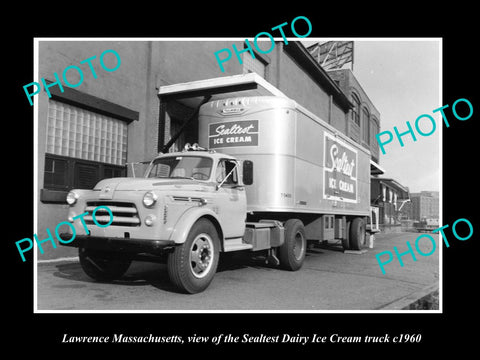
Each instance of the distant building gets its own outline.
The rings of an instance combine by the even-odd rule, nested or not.
[[[439,191],[422,191],[419,193],[411,193],[410,198],[412,203],[411,206],[411,218],[416,221],[420,221],[423,219],[439,219]]]
[[[400,225],[402,219],[407,217],[405,204],[408,203],[409,195],[408,187],[402,185],[393,179],[389,178],[371,177],[371,204],[379,207],[379,225]]]

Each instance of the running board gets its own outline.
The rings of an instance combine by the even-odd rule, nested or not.
[[[235,239],[229,240],[225,240],[224,245],[224,252],[228,252],[244,250],[248,250],[253,249],[253,245],[251,244],[244,243],[241,238],[237,238]]]

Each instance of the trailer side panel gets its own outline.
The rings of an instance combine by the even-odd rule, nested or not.
[[[199,115],[200,145],[235,156],[241,160],[247,159],[254,162],[254,184],[247,187],[247,196],[248,210],[255,212],[293,212],[319,214],[368,215],[370,203],[370,152],[354,142],[320,119],[296,104],[293,100],[268,96],[227,99],[211,102],[202,106]]]

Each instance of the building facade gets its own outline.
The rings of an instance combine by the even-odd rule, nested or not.
[[[427,219],[432,219],[439,220],[439,191],[422,191],[418,193],[410,193],[411,205],[411,219],[415,221],[421,221]]]
[[[350,100],[352,105],[346,124],[346,134],[354,140],[370,150],[372,159],[375,163],[379,163],[379,147],[375,135],[380,132],[380,114],[350,69],[341,69],[337,70],[329,70],[328,74],[338,85]]]
[[[396,181],[394,179],[381,177],[371,177],[371,204],[379,208],[379,222],[381,226],[399,225],[401,224],[401,220],[407,217],[407,206],[405,206],[409,201],[409,189]]]

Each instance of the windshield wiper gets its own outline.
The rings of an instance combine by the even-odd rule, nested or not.
[[[185,179],[196,180],[192,177],[178,176],[172,176],[169,178],[174,178]]]

